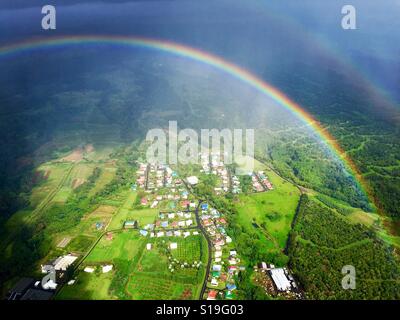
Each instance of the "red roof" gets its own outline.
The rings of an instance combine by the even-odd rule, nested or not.
[[[208,298],[210,298],[215,299],[217,295],[217,291],[213,290],[210,290],[208,294]]]

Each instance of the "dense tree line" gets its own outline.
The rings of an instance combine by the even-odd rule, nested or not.
[[[294,230],[291,232],[289,248],[290,266],[305,291],[306,297],[312,299],[400,299],[400,293],[400,270],[398,262],[392,248],[380,240],[371,232],[364,227],[347,222],[340,216],[332,210],[317,203],[305,195],[302,200]],[[356,290],[343,290],[342,285],[342,280],[344,276],[341,271],[344,265],[351,265],[355,267],[356,273]]]

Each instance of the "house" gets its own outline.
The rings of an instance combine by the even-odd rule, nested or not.
[[[92,273],[96,270],[94,268],[90,267],[85,267],[83,271],[88,273]]]
[[[146,246],[146,247],[147,250],[151,250],[152,246],[152,244],[151,243],[147,243]]]
[[[178,226],[183,227],[185,226],[185,221],[179,221],[178,224]]]
[[[154,200],[151,206],[151,208],[155,208],[158,204],[159,202],[156,200]]]
[[[185,208],[186,208],[190,205],[190,201],[186,200],[182,200],[184,201],[181,201],[181,206]]]
[[[137,221],[135,220],[128,220],[124,222],[124,226],[122,226],[126,229],[130,229],[138,227],[137,226]]]
[[[212,278],[211,283],[212,286],[218,286],[218,280],[216,278]]]
[[[161,231],[157,233],[157,237],[163,237],[164,235],[164,233],[165,232]]]
[[[174,231],[174,235],[180,237],[181,235],[181,231]]]
[[[215,290],[210,290],[208,293],[207,300],[215,300],[217,296],[217,293],[219,293]]]
[[[177,249],[177,243],[171,243],[170,245],[170,249],[173,250],[173,249]]]
[[[238,270],[237,266],[229,266],[228,269],[228,273],[232,275],[238,272]]]
[[[166,228],[168,227],[168,221],[162,221],[161,223],[161,227]]]
[[[148,232],[147,230],[141,230],[139,231],[140,235],[145,236],[147,236]]]
[[[102,222],[96,222],[95,226],[96,228],[96,230],[100,230],[104,227],[104,223]]]
[[[223,218],[221,218],[217,221],[221,224],[226,224],[227,223],[225,219]]]
[[[143,197],[141,200],[141,205],[147,205],[148,203],[148,202],[147,198]]]
[[[212,270],[213,271],[219,271],[219,273],[222,269],[222,266],[220,265],[213,265]]]
[[[184,238],[185,238],[191,235],[190,234],[190,233],[191,232],[187,231],[183,233]]]
[[[186,220],[185,224],[187,225],[185,226],[189,226],[193,224],[193,221],[189,219],[190,220]]]
[[[225,294],[225,299],[231,300],[232,298],[233,300],[233,293],[230,291],[226,291]]]
[[[211,273],[212,277],[216,278],[220,277],[220,273],[221,275],[220,271],[212,271]]]
[[[170,226],[173,228],[179,227],[178,226],[178,222],[176,221],[172,221],[174,222],[171,222]]]
[[[172,231],[167,231],[166,234],[167,237],[171,237],[173,235]]]
[[[174,219],[175,218],[175,214],[174,213],[170,213],[169,215],[168,213],[168,219]]]
[[[236,289],[237,288],[235,284],[233,283],[228,283],[226,286],[227,290],[231,291]]]
[[[202,203],[201,205],[201,209],[204,211],[208,210],[208,204],[206,203]]]
[[[198,184],[199,181],[197,177],[195,176],[189,176],[191,177],[187,177],[186,181],[187,179],[187,181],[190,185],[194,185]]]
[[[106,266],[102,266],[102,271],[103,273],[107,273],[111,271],[113,269],[113,265],[104,265]]]

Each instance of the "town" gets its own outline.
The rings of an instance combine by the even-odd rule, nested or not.
[[[145,241],[145,252],[162,249],[168,260],[167,267],[170,275],[185,270],[198,274],[204,268],[204,275],[197,298],[210,300],[235,299],[238,287],[237,280],[239,273],[247,269],[229,233],[229,219],[204,199],[197,198],[193,190],[202,180],[196,175],[181,177],[177,170],[165,164],[140,162],[130,188],[131,192],[137,194],[136,206],[139,210],[154,210],[158,212],[153,220],[146,219],[146,223],[141,219],[125,219],[117,230],[108,230],[106,221],[96,221],[95,228],[103,232],[101,237],[110,243],[120,230],[135,232]],[[42,265],[41,271],[44,275],[43,279],[36,280],[28,278],[21,279],[9,294],[9,299],[49,299],[63,287],[72,287],[79,279],[79,273],[93,274],[97,273],[106,274],[119,271],[112,263],[90,263],[87,258],[89,253],[83,256],[70,252]],[[302,297],[300,289],[287,267],[279,268],[261,261],[254,269],[256,275],[255,282],[263,288],[268,295],[293,299],[298,299]],[[243,193],[241,179],[230,167],[225,165],[223,158],[218,152],[208,154],[200,154],[201,164],[198,175],[212,175],[218,180],[213,192],[217,195],[229,193],[238,194]],[[200,239],[202,236],[206,241],[207,249],[200,249],[208,254],[203,260],[199,259],[190,260],[184,257],[180,258],[174,253],[185,249],[185,240]],[[264,171],[259,170],[246,173],[248,183],[252,193],[268,192],[275,189]],[[58,246],[65,247],[71,239],[64,238]],[[56,277],[49,277],[53,272]]]

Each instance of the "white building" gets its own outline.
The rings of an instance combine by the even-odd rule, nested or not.
[[[276,286],[279,291],[286,291],[291,289],[291,285],[290,282],[286,276],[286,275],[283,268],[278,268],[274,269],[271,269],[270,272],[272,279],[274,282]]]

